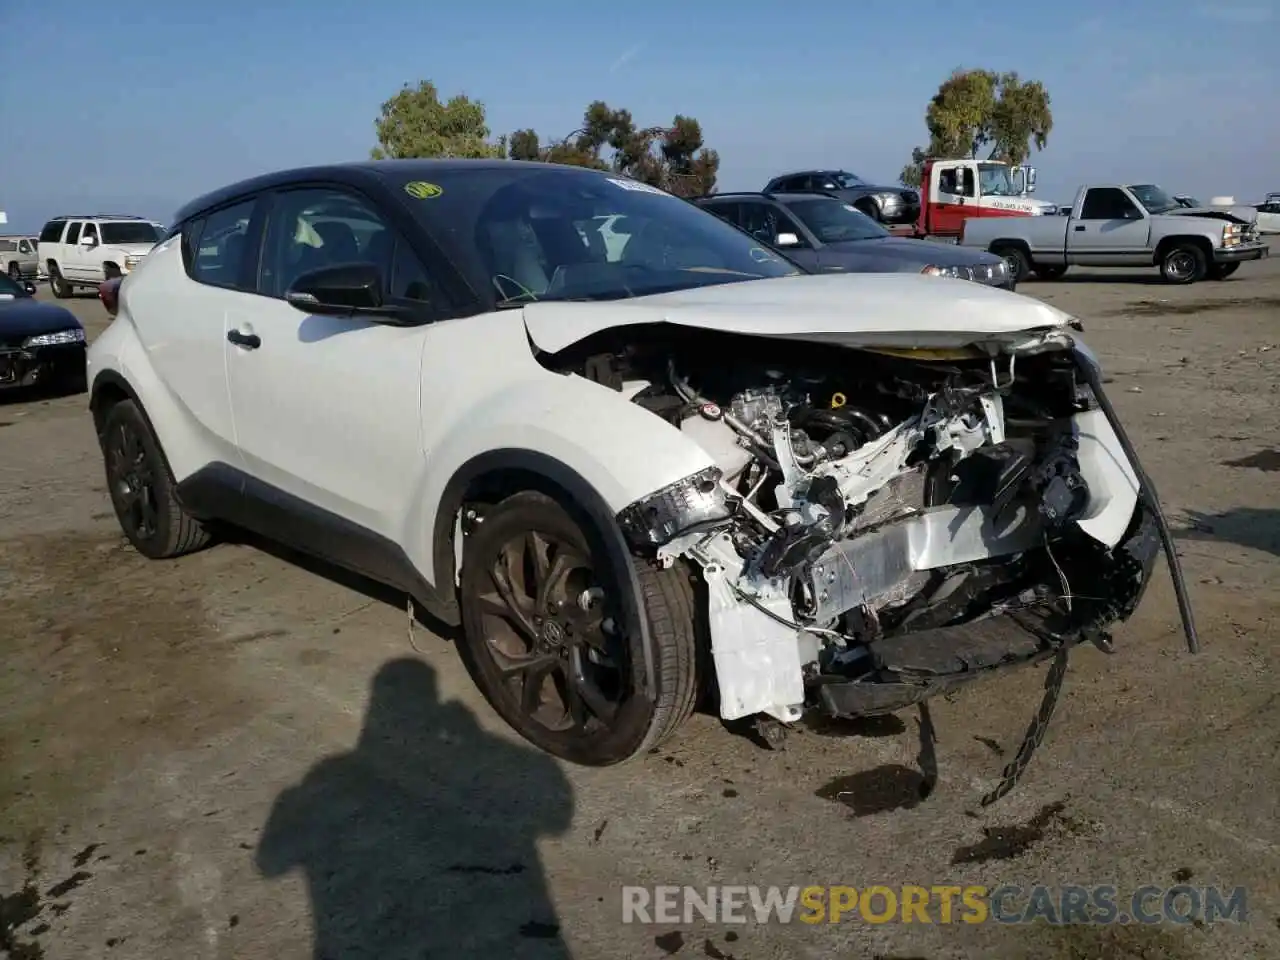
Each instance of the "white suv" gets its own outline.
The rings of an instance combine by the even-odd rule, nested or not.
[[[91,405],[113,505],[127,538],[147,557],[170,558],[206,545],[219,522],[250,529],[389,584],[454,626],[465,665],[497,712],[531,742],[573,763],[606,764],[632,757],[667,737],[708,693],[725,719],[754,717],[772,731],[813,709],[844,716],[892,711],[979,676],[1056,655],[1129,616],[1144,591],[1162,540],[1181,589],[1158,503],[1101,389],[1098,368],[1066,314],[1030,298],[961,281],[913,275],[805,275],[745,233],[694,205],[617,174],[526,161],[380,161],[283,172],[236,184],[187,205],[172,232],[119,287],[118,316],[90,348]],[[628,239],[610,245],[595,228],[604,221]]]
[[[106,279],[128,275],[165,234],[164,226],[140,217],[95,215],[55,217],[45,225],[39,236],[38,253],[41,271],[47,274],[54,294],[60,298],[71,296],[76,287],[96,287]]]

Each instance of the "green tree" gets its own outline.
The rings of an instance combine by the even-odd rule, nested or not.
[[[484,104],[459,93],[442,104],[435,84],[423,80],[416,88],[407,84],[394,96],[382,104],[375,126],[378,144],[371,152],[372,159],[431,158],[477,158],[500,157],[506,154],[509,146],[504,138],[497,143],[490,143]]]
[[[929,156],[951,158],[977,157],[982,150],[989,147],[988,158],[1020,165],[1029,156],[1032,144],[1038,151],[1045,148],[1052,125],[1050,98],[1041,81],[1022,81],[1016,72],[999,73],[980,69],[957,69],[942,83],[926,109],[925,120],[930,139],[927,148],[914,147],[911,160],[900,173],[901,182],[909,186],[920,186],[923,162]]]
[[[719,154],[705,147],[700,126],[695,119],[678,114],[668,127],[638,127],[630,111],[610,108],[604,101],[594,101],[585,108],[580,128],[562,140],[542,145],[533,130],[518,131],[510,136],[508,156],[520,160],[532,159],[612,171],[685,197],[714,193],[719,164]]]

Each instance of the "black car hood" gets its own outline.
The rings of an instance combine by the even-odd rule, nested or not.
[[[922,267],[932,265],[943,267],[982,264],[996,264],[1000,258],[984,251],[926,240],[890,236],[881,238],[847,241],[826,244],[821,251],[822,258],[847,256],[861,260],[868,257],[918,265]]]
[[[24,297],[11,300],[0,299],[0,341],[69,329],[83,329],[79,320],[66,308]]]

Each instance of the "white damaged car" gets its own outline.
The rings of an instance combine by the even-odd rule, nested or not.
[[[968,681],[1057,656],[1084,640],[1108,648],[1108,628],[1134,612],[1164,544],[1192,648],[1195,631],[1158,502],[1101,388],[1099,370],[1071,317],[1034,299],[949,278],[907,275],[807,275],[730,224],[688,202],[614,174],[520,161],[381,161],[283,172],[235,184],[187,205],[167,237],[119,287],[117,317],[89,349],[91,404],[113,503],[126,536],[147,557],[173,557],[208,544],[219,523],[251,530],[398,588],[457,631],[464,663],[495,710],[531,743],[577,764],[621,762],[661,742],[705,699],[725,718],[789,725],[810,710],[843,717],[892,712]]]

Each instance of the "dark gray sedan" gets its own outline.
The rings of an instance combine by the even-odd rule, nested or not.
[[[819,195],[799,194],[725,193],[697,199],[696,204],[743,229],[811,272],[914,272],[956,277],[1012,290],[1016,285],[1002,258],[986,252],[931,241],[894,236],[869,217],[839,199]]]

